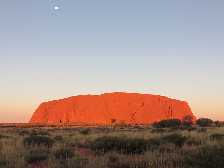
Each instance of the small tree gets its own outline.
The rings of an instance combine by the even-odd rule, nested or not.
[[[215,121],[214,123],[216,127],[223,127],[224,126],[224,122],[220,121]]]
[[[192,126],[193,124],[193,117],[191,115],[187,115],[183,117],[182,121],[182,125],[185,126]]]
[[[181,120],[177,119],[170,119],[168,120],[162,120],[159,122],[154,123],[153,126],[153,127],[160,128],[177,128],[181,126]]]
[[[201,118],[197,120],[196,123],[198,125],[202,127],[208,127],[212,125],[213,123],[214,122],[210,119],[206,118]]]

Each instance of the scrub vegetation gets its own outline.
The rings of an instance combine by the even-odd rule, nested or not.
[[[200,119],[194,123],[188,116],[181,121],[176,119],[162,121],[149,125],[138,125],[132,126],[123,124],[105,127],[101,126],[84,127],[74,126],[42,127],[27,127],[9,126],[0,128],[0,168],[56,168],[203,168],[207,167],[212,168],[224,168],[224,124],[218,121],[214,122],[208,119]]]

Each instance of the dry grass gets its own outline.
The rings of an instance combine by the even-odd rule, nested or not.
[[[198,128],[192,131],[182,130],[175,130],[165,129],[165,131],[152,131],[152,127],[118,127],[114,128],[100,127],[89,128],[89,130],[83,133],[82,128],[77,127],[63,128],[52,127],[30,128],[2,127],[4,128],[0,128],[0,167],[9,168],[39,167],[48,168],[70,167],[103,168],[148,168],[185,168],[184,161],[185,156],[189,151],[196,150],[203,146],[209,145],[212,146],[217,145],[221,146],[224,145],[224,140],[211,140],[210,136],[214,134],[224,134],[224,127],[216,127],[206,128],[207,131]],[[112,151],[104,154],[98,155],[89,149],[89,144],[99,137],[108,136],[135,138],[139,138],[147,140],[154,139],[160,139],[161,137],[174,133],[178,133],[188,138],[183,147],[179,148],[172,144],[160,144],[157,148],[151,149],[142,154],[123,154]],[[23,142],[24,138],[29,136],[34,133],[38,135],[47,136],[55,140],[53,147],[48,150],[49,155],[46,161],[35,162],[31,164],[26,161],[25,157],[29,154],[30,150],[46,149],[42,146],[32,146],[28,148],[24,146]],[[67,148],[74,152],[74,157],[63,160],[55,159],[54,152],[62,148]]]

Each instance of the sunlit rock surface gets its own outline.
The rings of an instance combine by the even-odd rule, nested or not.
[[[168,98],[163,96],[153,95],[148,94],[126,93],[108,93],[100,95],[88,95],[76,96],[63,99],[46,102],[42,103],[34,113],[29,123],[59,124],[75,124],[86,125],[91,124],[104,125],[108,125],[116,123],[139,124],[147,124],[152,123],[159,120],[175,118],[182,119],[185,115],[190,115],[195,118],[187,102]]]

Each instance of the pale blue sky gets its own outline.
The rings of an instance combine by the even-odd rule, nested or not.
[[[224,0],[159,0],[155,1],[147,0],[49,0],[2,0],[0,6],[0,122],[26,122],[40,102],[80,94],[120,91],[160,94],[188,101],[196,115],[216,119],[224,119],[224,41]],[[58,11],[53,10],[54,6],[60,6]]]

